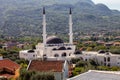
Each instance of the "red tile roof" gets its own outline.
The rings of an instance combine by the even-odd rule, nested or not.
[[[8,59],[3,59],[5,60],[0,60],[0,70],[7,69],[14,72],[17,71],[15,70],[21,67],[16,63]]]
[[[61,61],[44,61],[34,60],[32,61],[31,62],[31,63],[28,69],[29,70],[36,71],[47,72],[51,71],[56,72],[62,72],[63,67],[63,63],[65,62]]]

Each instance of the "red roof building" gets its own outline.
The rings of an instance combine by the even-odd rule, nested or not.
[[[53,72],[56,80],[64,80],[69,76],[69,72],[70,68],[69,70],[69,65],[67,61],[46,61],[32,60],[34,61],[30,61],[29,65],[27,69],[27,70],[32,71],[46,72]]]
[[[16,69],[17,71],[20,67],[18,64],[8,59],[2,59],[4,60],[0,60],[0,76],[7,77],[5,78],[10,78],[14,76],[16,72]]]
[[[63,63],[65,62],[61,61],[44,61],[34,60],[32,61],[31,61],[30,65],[28,69],[28,70],[37,71],[46,72],[50,71],[57,72],[62,72],[63,67]]]

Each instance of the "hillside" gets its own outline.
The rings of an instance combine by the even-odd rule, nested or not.
[[[110,10],[106,5],[102,4],[95,4],[90,0],[0,0],[0,33],[1,35],[16,36],[26,36],[30,35],[35,36],[41,36],[42,30],[42,7],[44,6],[46,7],[47,17],[47,29],[49,32],[49,34],[56,33],[56,32],[62,34],[68,33],[68,12],[70,7],[72,8],[73,12],[73,20],[74,24],[73,26],[74,32],[89,32],[106,30],[108,31],[120,29],[120,12],[116,10]]]

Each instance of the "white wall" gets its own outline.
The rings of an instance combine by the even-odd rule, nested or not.
[[[29,53],[26,51],[20,51],[19,53],[19,57],[26,60],[32,60],[37,58],[37,54],[35,53]]]

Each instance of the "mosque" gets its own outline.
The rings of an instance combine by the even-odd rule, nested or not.
[[[61,39],[55,36],[53,36],[47,37],[46,28],[46,21],[45,8],[43,8],[43,43],[39,43],[36,45],[36,49],[34,50],[24,50],[19,52],[19,57],[24,59],[27,60],[42,59],[42,60],[46,59],[50,61],[59,61],[64,60],[62,61],[66,60],[69,61],[73,58],[79,58],[85,60],[83,61],[88,61],[92,59],[96,61],[99,65],[110,66],[120,66],[120,55],[109,53],[111,52],[99,51],[98,52],[92,51],[84,51],[80,52],[75,51],[76,47],[73,43],[73,39],[72,24],[73,24],[72,21],[72,12],[70,8],[69,17],[69,42],[67,43],[63,43],[65,42]]]
[[[26,59],[27,60],[40,59],[55,60],[69,60],[74,56],[76,55],[74,54],[75,52],[76,47],[73,43],[73,37],[72,24],[73,26],[72,17],[72,11],[70,7],[69,16],[69,43],[64,43],[64,41],[56,36],[52,36],[48,37],[46,31],[46,23],[47,25],[46,20],[46,15],[45,8],[43,8],[43,24],[42,22],[43,26],[43,35],[42,33],[43,39],[43,43],[39,43],[36,45],[36,49],[34,50],[24,50],[19,52],[19,57],[22,58]]]

